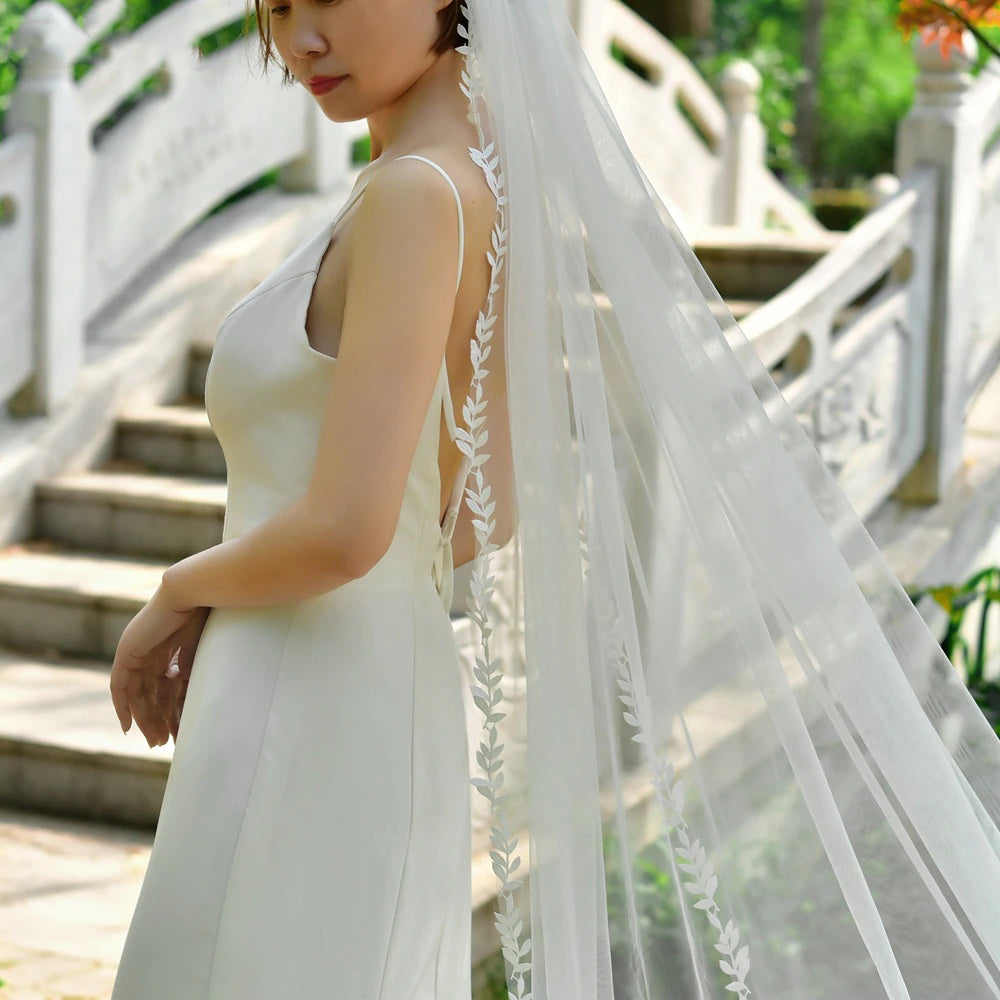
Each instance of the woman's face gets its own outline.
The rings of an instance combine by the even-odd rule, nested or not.
[[[437,10],[446,6],[449,0],[261,0],[269,19],[273,45],[293,76],[312,93],[309,83],[312,77],[347,77],[332,89],[313,95],[326,116],[333,121],[356,121],[397,100],[437,58],[431,50],[438,33]]]

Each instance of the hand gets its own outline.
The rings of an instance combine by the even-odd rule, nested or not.
[[[172,654],[171,664],[166,673],[160,679],[160,688],[158,700],[161,705],[171,733],[176,743],[183,706],[196,652],[204,626],[212,609],[208,606],[189,610],[189,619],[174,635],[177,645]]]
[[[150,747],[164,744],[171,733],[176,741],[184,699],[198,642],[211,607],[180,609],[173,605],[162,585],[126,627],[118,643],[111,672],[110,689],[114,706],[124,733],[128,731],[134,717]]]

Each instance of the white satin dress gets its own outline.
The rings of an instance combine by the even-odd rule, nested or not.
[[[111,1000],[468,1000],[471,995],[470,782],[462,674],[449,613],[452,584],[451,535],[469,465],[464,456],[442,527],[439,523],[439,407],[453,440],[456,429],[444,361],[416,448],[394,537],[383,559],[365,576],[310,600],[258,609],[212,609],[199,643],[149,862],[120,960]],[[225,454],[228,484],[224,540],[248,531],[303,494],[311,474],[331,367],[337,360],[309,347],[304,318],[322,256],[340,219],[365,189],[362,184],[332,221],[293,253],[228,313],[219,330],[206,381],[205,406]],[[409,153],[443,173],[455,193],[459,214],[459,281],[464,241],[461,200],[449,174],[428,158]]]

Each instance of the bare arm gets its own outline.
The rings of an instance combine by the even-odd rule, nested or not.
[[[458,266],[457,209],[447,181],[415,160],[396,160],[380,169],[368,183],[356,213],[340,346],[324,410],[315,467],[305,495],[250,531],[177,562],[164,573],[163,586],[175,607],[258,607],[307,599],[363,575],[383,556],[391,542],[400,513],[405,485],[440,367],[455,305],[455,276]]]

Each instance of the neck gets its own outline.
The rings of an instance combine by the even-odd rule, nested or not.
[[[449,134],[449,125],[453,130],[454,116],[458,111],[464,117],[465,96],[460,88],[461,72],[464,65],[464,55],[452,49],[440,55],[395,102],[368,116],[367,120],[371,141],[371,163],[380,158],[391,159],[418,146],[430,143]]]

